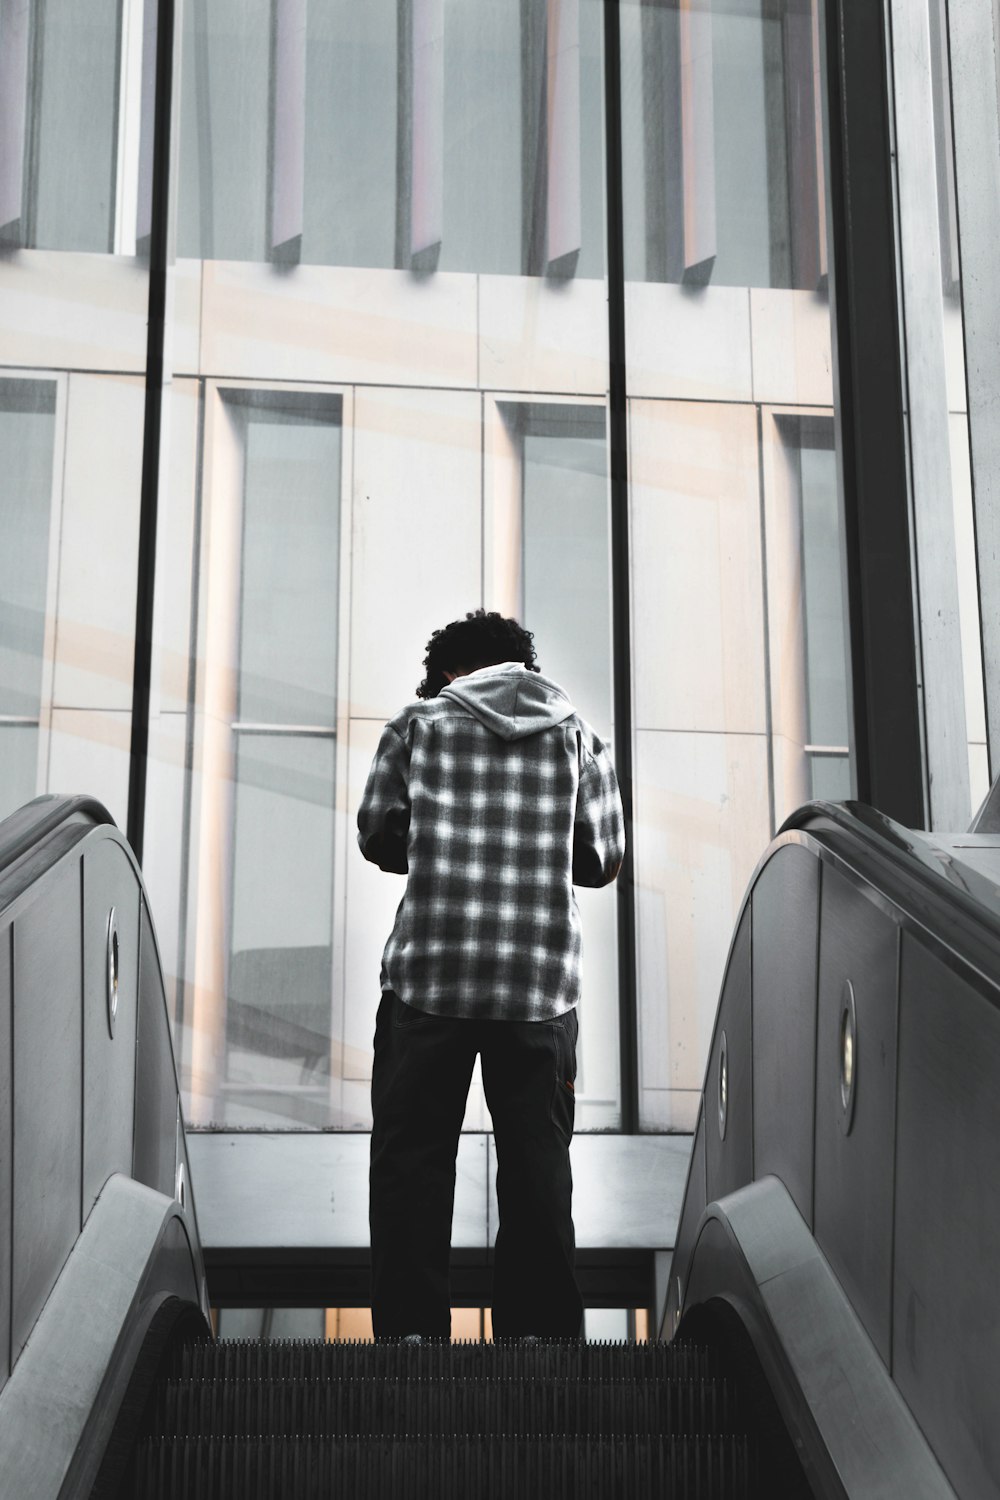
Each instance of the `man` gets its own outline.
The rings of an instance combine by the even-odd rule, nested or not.
[[[359,843],[366,859],[409,878],[383,958],[372,1085],[373,1117],[370,1184],[373,1316],[375,1337],[449,1337],[448,1269],[457,1148],[474,1061],[478,1052],[497,1145],[500,1224],[493,1263],[493,1326],[496,1337],[577,1337],[583,1306],[575,1280],[569,1145],[573,1128],[581,928],[572,884],[600,887],[616,878],[625,852],[621,799],[608,749],[575,711],[561,688],[538,672],[531,634],[512,620],[479,610],[433,634],[417,699],[385,725],[358,814]]]

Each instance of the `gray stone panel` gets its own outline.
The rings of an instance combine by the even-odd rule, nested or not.
[[[577,1247],[589,1249],[670,1249],[674,1245],[691,1151],[690,1135],[648,1136],[600,1135],[575,1135],[570,1152],[573,1177],[573,1216]],[[494,1246],[499,1225],[499,1211],[496,1187],[497,1157],[495,1138],[489,1135],[489,1244]]]
[[[815,1047],[820,873],[820,862],[812,852],[793,844],[780,848],[765,867],[753,893],[753,1133],[755,1177],[773,1174],[783,1181],[800,1213],[811,1228],[813,1213],[814,1054]]]
[[[45,899],[32,904],[14,922],[13,1076],[14,1080],[12,1328],[12,1363],[16,1359],[80,1230],[82,1029],[81,912],[80,861],[72,861],[46,881]]]
[[[192,1132],[187,1139],[202,1242],[208,1251],[272,1248],[298,1250],[359,1248],[368,1245],[368,1183],[369,1135],[330,1132],[282,1134]],[[674,1243],[691,1145],[690,1136],[617,1136],[587,1135],[574,1138],[571,1157],[575,1182],[574,1211],[579,1249],[665,1249]],[[496,1232],[496,1201],[487,1183],[496,1159],[491,1135],[472,1133],[461,1136],[458,1154],[452,1240],[455,1249],[486,1248]],[[704,1153],[695,1170],[704,1184]]]
[[[898,929],[889,915],[828,864],[823,873],[816,1073],[816,1154],[815,1235],[885,1362],[889,1363],[892,1246]],[[857,1019],[854,1114],[850,1134],[846,1133],[840,1081],[841,1020],[845,983],[853,985]]]

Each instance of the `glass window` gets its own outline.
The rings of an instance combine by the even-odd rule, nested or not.
[[[491,532],[486,542],[497,607],[518,617],[534,634],[540,670],[561,685],[577,709],[605,741],[613,746],[610,533],[605,406],[570,402],[497,402],[498,429],[493,442],[506,448],[506,461],[494,474]],[[583,922],[583,954],[576,1094],[578,1129],[614,1128],[620,1118],[618,1045],[617,895],[611,887],[597,891],[580,888],[575,891]]]
[[[604,266],[602,10],[588,0],[491,0],[487,6],[460,0],[336,0],[309,8],[294,0],[193,0],[185,9],[179,252],[184,256],[262,261],[281,256],[268,227],[290,177],[303,182],[291,258],[312,264],[600,278]]]
[[[806,418],[796,422],[798,442],[793,444],[799,462],[799,489],[802,514],[802,579],[807,687],[807,727],[810,746],[847,751],[849,737],[848,660],[845,633],[846,605],[842,563],[841,532],[832,418]]]
[[[603,0],[370,0],[304,4],[302,0],[193,0],[184,9],[178,228],[180,255],[202,260],[200,271],[178,262],[169,496],[161,495],[158,570],[159,628],[164,683],[147,809],[149,878],[166,953],[176,953],[177,1021],[188,1117],[195,1125],[366,1129],[379,959],[403,889],[360,858],[353,836],[355,812],[382,724],[412,697],[430,632],[478,605],[524,616],[536,631],[543,668],[561,677],[599,733],[612,735],[605,387],[607,370],[603,132]],[[587,946],[579,1124],[612,1129],[619,1121],[616,895],[582,892]],[[489,1128],[477,1075],[464,1125]],[[496,439],[505,454],[502,504],[485,450]],[[564,561],[553,589],[546,558],[558,544]],[[189,290],[197,280],[202,296],[192,323]],[[330,475],[343,473],[343,507]]]
[[[5,540],[0,553],[0,715],[38,719],[41,705],[51,516],[56,389],[54,381],[0,379],[0,532]]]
[[[203,781],[187,836],[196,859],[207,836],[229,850],[228,906],[202,884],[189,927],[196,973],[212,973],[223,991],[222,1003],[196,1010],[194,1049],[206,1047],[213,1060],[195,1118],[207,1111],[215,1124],[325,1127],[330,1119],[334,891],[333,887],[340,536],[341,401],[338,395],[231,389],[218,393],[210,457],[219,480],[211,493],[207,530],[215,553],[200,584],[206,621],[199,653],[201,677],[189,715],[201,755],[217,769]],[[226,674],[227,652],[233,651],[234,673]],[[215,711],[207,724],[200,713],[211,703]]]
[[[701,284],[817,289],[826,273],[820,101],[817,87],[819,66],[818,0],[632,0],[622,11],[624,85],[623,124],[630,203],[625,219],[626,273],[630,279]]]
[[[278,393],[268,397],[256,396],[246,404],[244,492],[238,707],[240,721],[273,725],[333,728],[335,713],[339,547],[340,402],[336,397],[285,399]]]
[[[841,800],[851,797],[853,781],[850,757],[850,675],[840,511],[832,414],[764,411],[761,423],[765,485],[765,533],[768,583],[769,691],[775,827],[801,803],[815,798]]]
[[[566,686],[576,706],[603,736],[610,737],[612,694],[610,552],[605,414],[602,407],[534,406],[523,408],[523,619],[537,635],[543,670]]]
[[[0,534],[5,539],[0,552],[0,817],[31,799],[38,790],[39,721],[42,712],[45,645],[50,606],[48,597],[56,391],[54,381],[0,379]]]
[[[5,141],[0,156],[1,238],[16,245],[58,250],[110,251],[113,245],[117,167],[121,0],[89,0],[85,6],[70,0],[48,0],[44,3],[7,7],[5,11],[2,124]]]
[[[746,885],[776,823],[817,793],[849,792],[849,688],[835,455],[820,62],[822,0],[622,0],[623,207],[629,450],[640,1115],[644,1129],[693,1128],[725,957]]]

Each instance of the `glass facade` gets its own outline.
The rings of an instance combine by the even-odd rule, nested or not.
[[[148,261],[141,252],[148,229],[157,5],[98,0],[85,6],[12,0],[0,7],[0,452],[0,809],[6,814],[41,790],[88,791],[105,802],[123,827],[126,819],[147,344]]]
[[[577,1128],[615,1131],[626,1115],[620,1058],[622,910],[634,904],[640,1128],[691,1129],[731,929],[748,879],[773,830],[804,799],[849,797],[857,781],[834,364],[823,0],[617,0],[620,70],[609,90],[605,0],[185,0],[176,44],[165,384],[155,547],[155,607],[143,861],[170,990],[188,1123],[200,1129],[365,1130],[380,956],[403,885],[361,861],[353,821],[381,724],[413,696],[430,631],[479,605],[517,615],[535,634],[539,660],[602,735],[631,747],[634,879],[627,893],[587,891]],[[0,19],[0,812],[43,790],[90,790],[126,822],[145,410],[157,8],[153,0],[10,2]],[[988,778],[947,69],[947,0],[927,0],[923,26],[929,160],[911,152],[898,186],[903,220],[925,192],[934,206],[943,447],[914,463],[912,500],[921,600],[935,598],[935,530],[947,510],[957,626],[937,656],[932,611],[919,609],[927,704],[960,681],[963,817]],[[623,291],[629,556],[613,546],[609,292]],[[612,619],[623,608],[630,624],[631,676],[613,642]],[[902,310],[909,335],[928,303],[904,277]],[[479,1080],[473,1081],[465,1127],[490,1128]],[[624,283],[607,283],[620,233]]]

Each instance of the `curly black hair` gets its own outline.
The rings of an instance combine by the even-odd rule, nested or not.
[[[428,699],[436,697],[447,684],[444,672],[471,671],[483,667],[510,661],[522,663],[528,670],[538,672],[532,633],[520,626],[516,620],[479,608],[433,632],[424,659],[426,675],[416,689],[417,698]]]

